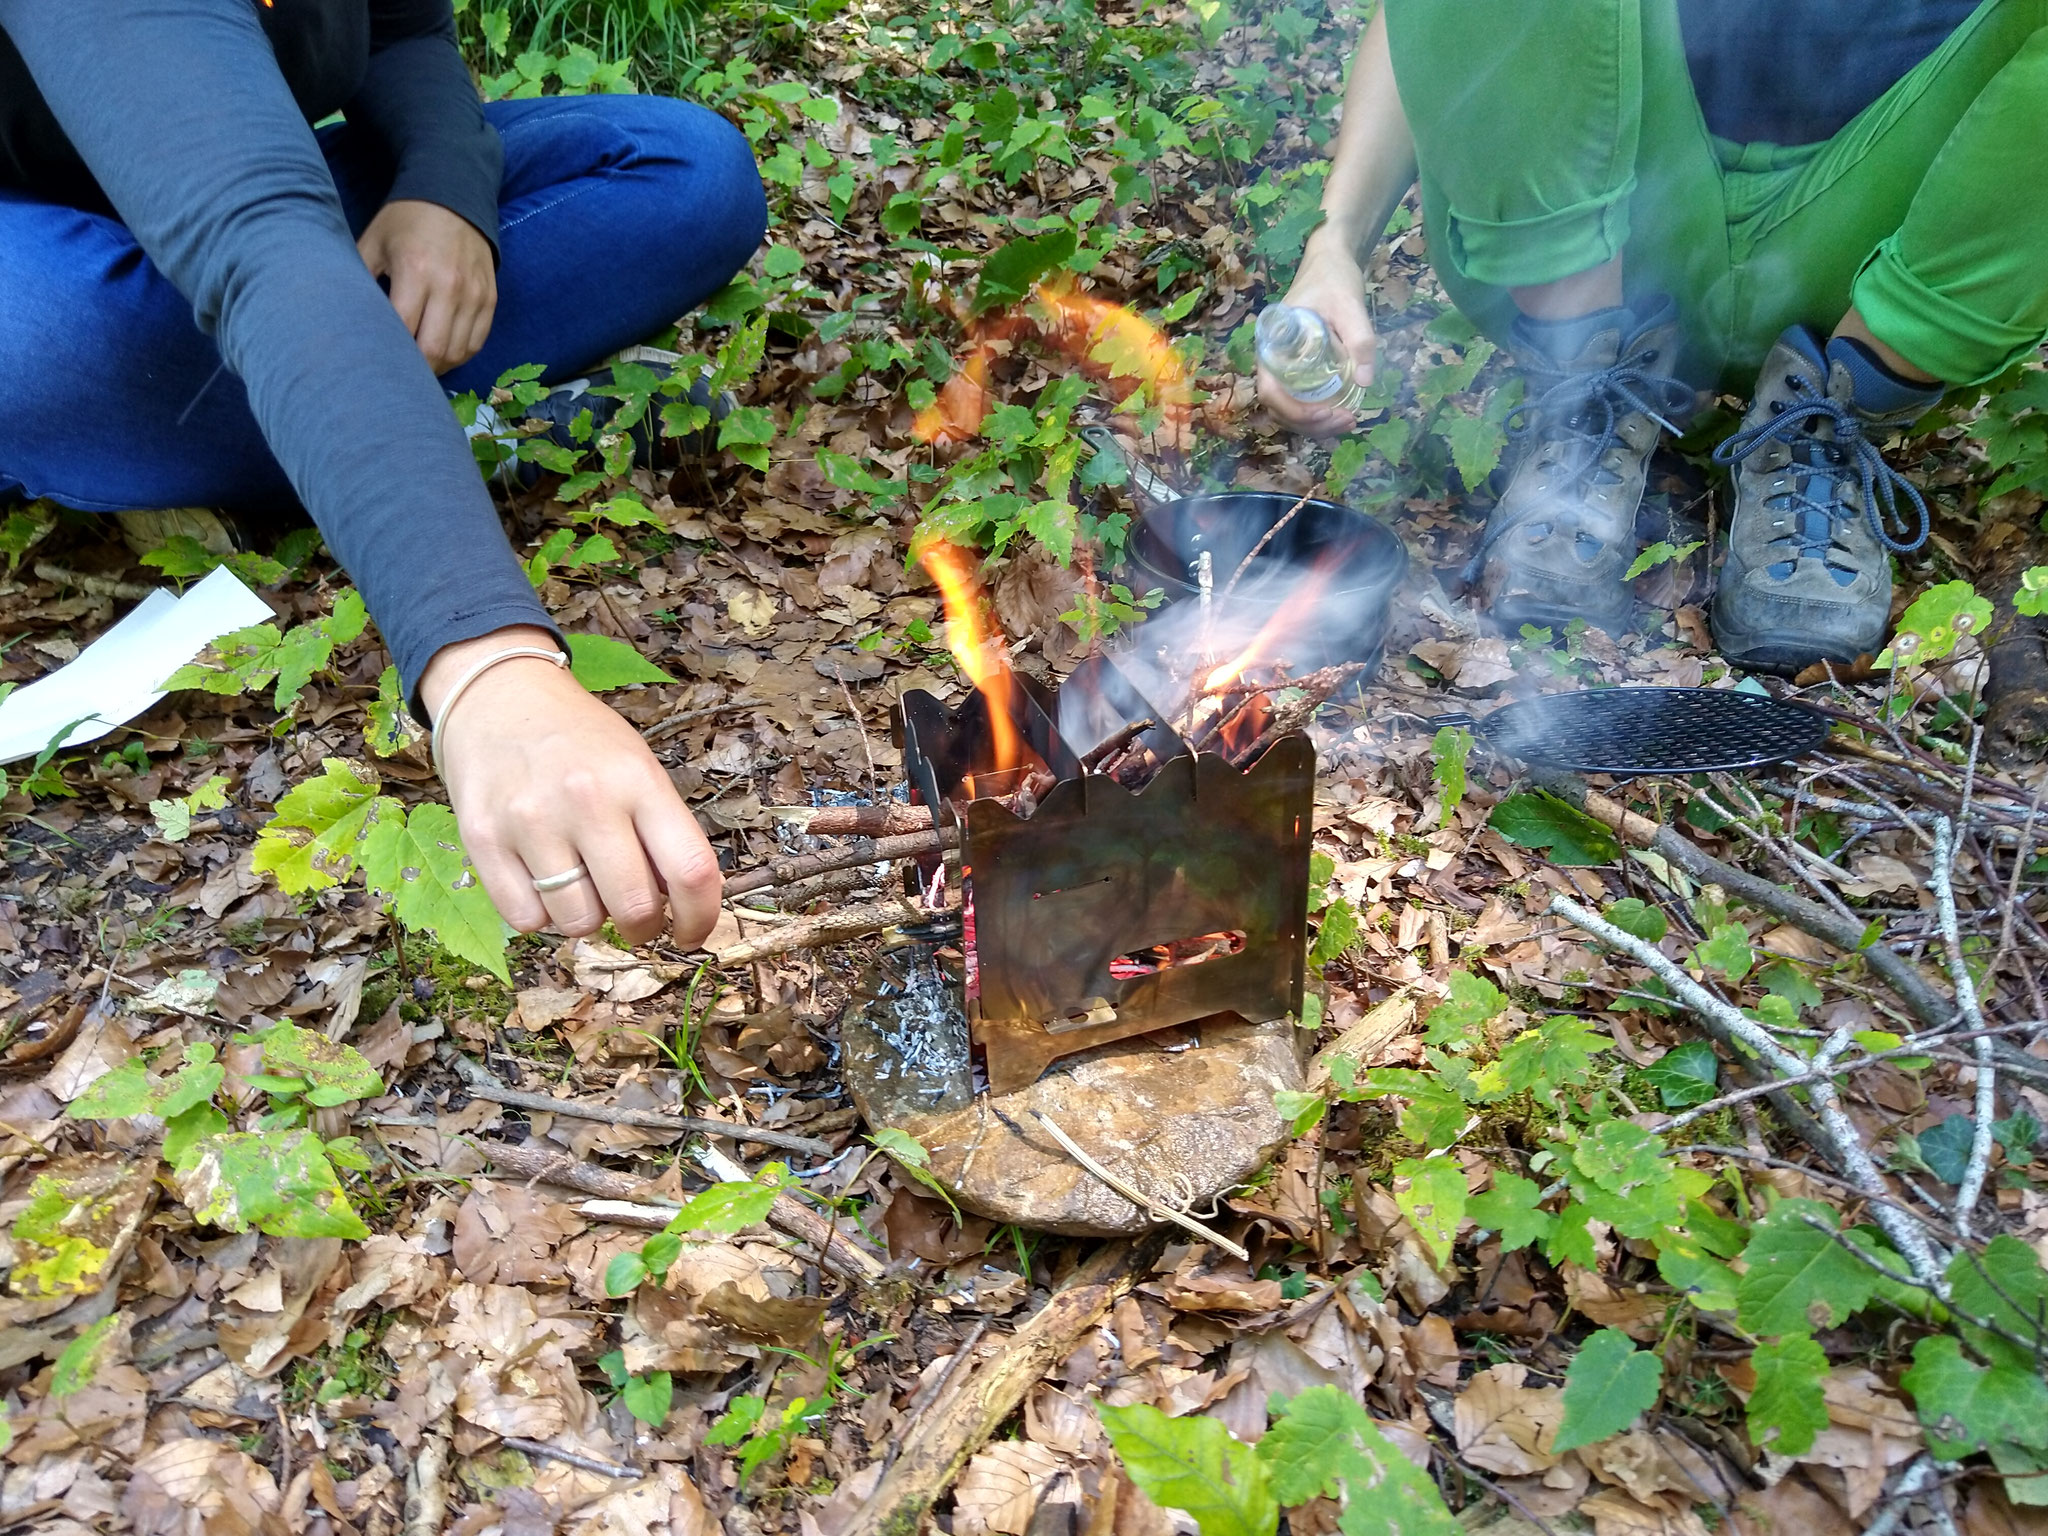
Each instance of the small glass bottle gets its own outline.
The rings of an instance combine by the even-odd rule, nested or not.
[[[1276,303],[1265,307],[1256,324],[1256,349],[1259,362],[1291,396],[1307,404],[1328,404],[1356,412],[1369,392],[1356,381],[1355,369],[1322,316],[1307,308]]]

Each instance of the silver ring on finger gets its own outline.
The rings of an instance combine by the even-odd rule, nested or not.
[[[579,862],[570,869],[555,875],[533,879],[531,883],[534,890],[540,893],[548,893],[563,889],[588,877],[588,872],[584,864]]]

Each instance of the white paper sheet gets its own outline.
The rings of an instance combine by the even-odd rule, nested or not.
[[[62,731],[65,748],[97,740],[144,712],[164,696],[160,685],[219,636],[275,617],[268,605],[224,567],[215,570],[181,596],[158,589],[66,666],[14,690],[0,705],[0,764],[36,756]]]

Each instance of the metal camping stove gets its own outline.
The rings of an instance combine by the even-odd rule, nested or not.
[[[1008,717],[1034,761],[1029,768],[998,768],[995,753],[1002,737],[987,690],[970,691],[957,713],[921,690],[902,696],[895,722],[914,801],[930,807],[936,824],[961,826],[967,1015],[992,1093],[1027,1087],[1059,1056],[1223,1013],[1260,1023],[1298,1012],[1302,1002],[1315,755],[1304,734],[1283,734],[1243,769],[1211,751],[1194,752],[1168,725],[1155,724],[1135,738],[1160,766],[1137,791],[1083,765],[1088,750],[1144,720],[1167,720],[1106,657],[1079,667],[1056,696],[1022,676],[1010,675]]]

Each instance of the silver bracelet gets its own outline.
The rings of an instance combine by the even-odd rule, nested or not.
[[[504,649],[489,655],[477,662],[456,681],[444,698],[431,727],[431,757],[436,776],[446,783],[446,775],[442,764],[441,741],[443,728],[453,708],[463,695],[480,676],[500,663],[513,659],[530,658],[549,660],[559,667],[568,667],[570,658],[565,651],[531,646]]]

